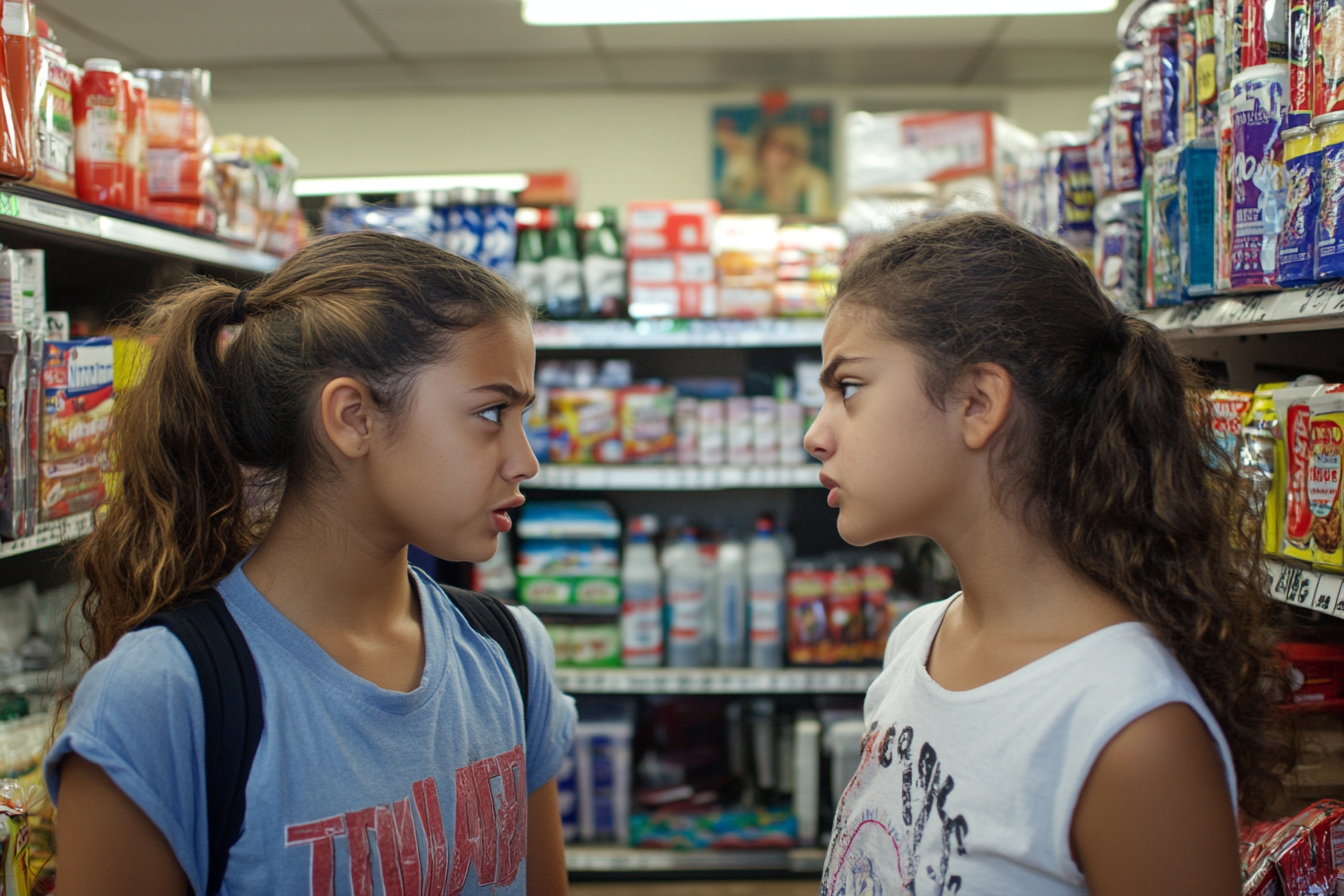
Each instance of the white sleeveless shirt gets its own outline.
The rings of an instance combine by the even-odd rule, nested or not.
[[[1236,787],[1231,755],[1222,731],[1183,668],[1142,622],[1121,623],[1099,630],[988,684],[966,691],[948,691],[933,681],[925,668],[933,641],[952,598],[916,609],[899,624],[887,643],[883,671],[868,690],[863,711],[867,729],[860,766],[838,805],[821,888],[822,896],[1061,896],[1087,893],[1085,878],[1071,856],[1070,829],[1077,799],[1097,757],[1114,736],[1140,716],[1169,703],[1187,703],[1203,720],[1219,746],[1234,810]]]

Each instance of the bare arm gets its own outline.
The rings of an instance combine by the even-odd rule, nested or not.
[[[60,799],[57,826],[60,892],[65,896],[189,896],[191,889],[187,878],[165,837],[141,809],[122,792],[102,768],[72,753],[61,762]]]
[[[556,780],[551,780],[528,796],[527,867],[527,896],[568,896],[568,883]]]
[[[1071,830],[1072,849],[1093,896],[1125,896],[1141,892],[1149,896],[1239,896],[1241,889],[1236,822],[1218,749],[1200,717],[1186,704],[1167,704],[1141,717],[1117,734],[1097,759],[1076,805]]]

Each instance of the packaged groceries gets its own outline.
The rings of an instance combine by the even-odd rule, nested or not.
[[[101,503],[106,493],[103,474],[107,467],[106,444],[114,401],[113,379],[114,357],[112,340],[106,336],[66,342],[49,341],[44,344],[41,375],[43,395],[40,459],[40,514],[43,522],[93,508]]]

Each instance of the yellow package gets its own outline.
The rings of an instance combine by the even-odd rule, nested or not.
[[[1307,474],[1307,494],[1311,517],[1312,562],[1320,568],[1344,572],[1344,530],[1341,526],[1340,499],[1341,473],[1341,454],[1344,447],[1344,393],[1322,395],[1309,400],[1310,417],[1310,455]]]
[[[550,458],[553,463],[569,463],[620,462],[624,454],[618,421],[616,390],[604,388],[556,389],[551,394]]]
[[[1276,554],[1280,551],[1282,538],[1283,460],[1277,448],[1278,426],[1272,395],[1274,390],[1287,387],[1287,383],[1273,383],[1258,386],[1242,418],[1242,432],[1236,460],[1240,471],[1250,484],[1253,497],[1252,509],[1261,520],[1262,546],[1266,553]]]
[[[30,836],[27,812],[27,801],[18,782],[13,779],[4,779],[0,784],[0,835],[3,839],[3,896],[29,896],[31,889],[31,870],[29,860],[29,844]]]

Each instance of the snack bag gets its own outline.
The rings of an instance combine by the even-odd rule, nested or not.
[[[616,390],[603,388],[557,389],[551,393],[551,408],[549,449],[552,463],[591,463],[601,461],[619,463],[623,455],[617,412]]]
[[[887,638],[890,632],[891,624],[888,603],[888,597],[893,585],[893,573],[889,567],[870,563],[862,566],[863,587],[864,647],[862,659],[881,661],[884,656]]]
[[[830,572],[803,568],[789,572],[786,580],[789,640],[788,651],[790,665],[811,665],[820,663],[829,646],[827,596],[830,589]]]
[[[663,462],[669,460],[676,448],[676,433],[673,426],[676,397],[674,388],[655,385],[636,385],[620,390],[618,397],[620,437],[622,442],[624,462],[631,463]]]
[[[1210,412],[1210,424],[1219,445],[1229,458],[1236,458],[1238,441],[1242,431],[1242,420],[1254,398],[1252,393],[1224,390],[1212,391],[1209,396]]]
[[[2,896],[29,896],[32,881],[29,857],[30,832],[28,823],[27,800],[19,781],[12,779],[0,780],[0,837],[4,839],[3,851],[4,859]]]
[[[837,567],[831,577],[831,586],[827,601],[827,626],[829,637],[830,649],[821,659],[827,663],[852,663],[861,660],[864,652],[863,596],[863,577],[859,571]]]
[[[1281,548],[1283,522],[1284,460],[1278,448],[1279,428],[1273,401],[1273,390],[1288,387],[1287,382],[1257,386],[1251,403],[1244,412],[1238,448],[1237,464],[1240,471],[1250,484],[1252,492],[1253,509],[1262,521],[1262,545],[1265,553],[1278,553]]]
[[[1344,572],[1344,532],[1341,528],[1340,497],[1341,473],[1341,451],[1344,447],[1344,393],[1318,395],[1308,401],[1310,416],[1309,460],[1306,475],[1308,504],[1311,514],[1311,560],[1319,567]]]
[[[67,342],[46,342],[43,351],[42,385],[43,391],[40,458],[40,514],[44,522],[97,507],[107,495],[103,474],[106,463],[105,437],[109,431],[114,399],[114,350],[111,338],[99,337]]]

